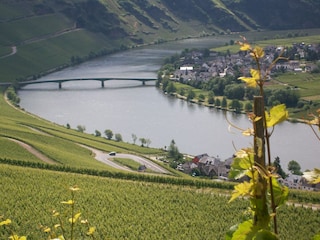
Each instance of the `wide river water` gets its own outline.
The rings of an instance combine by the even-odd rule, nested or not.
[[[173,139],[181,152],[194,155],[206,153],[212,156],[218,156],[223,160],[232,156],[236,149],[252,146],[252,138],[244,137],[238,130],[228,127],[226,117],[234,124],[244,129],[251,126],[245,115],[238,115],[231,113],[226,114],[222,111],[192,104],[166,95],[155,87],[155,82],[148,82],[144,85],[137,81],[107,81],[103,89],[99,81],[86,81],[84,82],[71,82],[63,83],[62,89],[58,89],[58,83],[50,83],[31,85],[25,87],[18,92],[21,99],[21,107],[32,113],[51,121],[63,125],[70,124],[73,129],[82,124],[88,133],[93,133],[98,130],[102,133],[107,129],[111,129],[115,133],[120,133],[125,142],[133,142],[132,134],[136,135],[138,139],[136,143],[140,144],[139,138],[151,139],[150,147],[163,148],[168,146]],[[142,78],[155,77],[161,65],[164,58],[179,52],[185,48],[204,47],[210,47],[223,44],[229,40],[220,38],[191,39],[130,50],[101,58],[48,75],[41,79],[59,79],[99,77]],[[275,128],[271,140],[272,161],[276,156],[280,157],[282,168],[287,172],[287,165],[290,160],[295,160],[299,162],[303,170],[319,167],[320,142],[314,136],[309,126],[299,123],[285,122]]]

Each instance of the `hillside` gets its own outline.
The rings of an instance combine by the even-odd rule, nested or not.
[[[79,63],[83,61],[120,50],[135,47],[142,44],[157,43],[170,40],[216,34],[224,34],[232,32],[257,30],[292,29],[313,28],[320,27],[320,23],[314,20],[319,16],[320,6],[319,1],[288,0],[284,1],[226,0],[143,0],[116,0],[74,0],[70,1],[62,0],[52,0],[28,1],[8,0],[0,2],[0,67],[1,77],[0,82],[19,81],[29,78],[36,78],[49,71]]]

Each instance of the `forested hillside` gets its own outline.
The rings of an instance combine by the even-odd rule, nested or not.
[[[0,5],[0,60],[1,82],[16,80],[20,81],[26,78],[36,78],[46,72],[79,63],[86,60],[115,51],[135,47],[142,44],[152,44],[170,40],[211,35],[227,34],[233,32],[259,30],[320,28],[318,19],[320,8],[320,2],[315,0],[263,0],[259,1],[255,0],[67,0],[30,0],[26,1],[14,0],[1,0]],[[16,65],[20,66],[17,72]]]

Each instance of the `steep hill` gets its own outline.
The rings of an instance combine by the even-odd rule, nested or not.
[[[143,44],[155,43],[195,36],[202,36],[216,34],[223,34],[231,32],[258,30],[313,28],[320,27],[320,23],[317,19],[319,15],[320,7],[319,1],[313,0],[265,0],[261,1],[253,0],[68,0],[30,0],[26,1],[14,0],[2,0],[0,4],[0,67],[1,77],[0,82],[12,81],[16,80],[20,81],[28,77],[36,78],[41,74],[48,71],[78,63],[86,60],[118,50],[134,47]]]

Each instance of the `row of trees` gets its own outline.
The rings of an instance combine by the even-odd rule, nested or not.
[[[233,100],[237,100],[241,101],[246,100],[252,100],[254,96],[258,95],[258,89],[248,88],[241,84],[237,81],[233,81],[231,77],[222,78],[218,77],[212,79],[205,83],[201,83],[200,81],[189,81],[187,84],[195,88],[204,90],[209,91],[208,98],[208,104],[215,104],[212,100],[214,96],[224,96],[228,99]],[[289,107],[297,107],[299,102],[299,96],[298,92],[293,89],[287,88],[289,89],[274,89],[276,90],[266,89],[265,92],[265,106],[274,106],[280,104],[285,104]],[[191,88],[187,90],[183,88],[177,89],[172,81],[168,79],[162,79],[162,87],[163,91],[169,94],[177,93],[182,96],[186,96],[187,100],[191,100],[196,97],[201,101],[205,101],[205,96],[201,93],[198,97],[195,93]]]
[[[122,142],[123,140],[122,135],[119,133],[113,133],[113,131],[109,129],[104,130],[104,134],[108,140],[112,140],[114,137],[114,140],[118,142]],[[151,140],[147,138],[142,138],[144,137],[137,139],[139,138],[135,135],[137,134],[131,134],[133,144],[136,144],[137,140],[139,140],[141,144],[142,147],[146,146],[149,147],[151,143]],[[84,125],[77,125],[77,131],[84,133],[86,129]],[[95,130],[95,131],[94,135],[97,137],[101,137],[102,135],[102,134],[99,130]],[[69,123],[65,126],[69,129],[71,128],[70,124]]]

